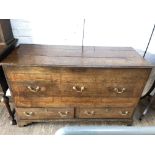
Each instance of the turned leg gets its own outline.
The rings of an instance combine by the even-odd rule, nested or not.
[[[15,110],[12,111],[10,106],[9,103],[9,98],[7,96],[3,96],[1,100],[2,103],[5,104],[6,107],[8,112],[11,119],[11,123],[12,125],[16,125],[17,124],[14,116],[15,112]]]

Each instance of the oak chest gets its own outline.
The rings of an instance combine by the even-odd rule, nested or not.
[[[21,126],[28,124],[32,122],[55,120],[80,121],[99,121],[107,120],[105,121],[126,121],[128,124],[132,122],[133,115],[142,93],[143,89],[151,71],[151,67],[133,48],[127,47],[101,47],[87,46],[82,49],[80,46],[54,46],[32,45],[21,45],[17,48],[2,62],[3,69],[9,85],[13,99],[16,112],[16,116],[18,125]]]

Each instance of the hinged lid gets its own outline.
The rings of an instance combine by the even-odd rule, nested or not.
[[[152,66],[136,52],[133,48],[129,47],[108,47],[88,46],[84,46],[83,49],[83,55],[82,52],[81,46],[61,46],[39,45],[29,45],[23,44],[17,48],[5,59],[2,62],[3,65],[10,65],[31,66],[54,66],[75,67],[96,67],[107,68],[105,67],[117,68],[121,67],[122,68],[130,67],[130,68],[134,67],[139,68],[152,68]]]

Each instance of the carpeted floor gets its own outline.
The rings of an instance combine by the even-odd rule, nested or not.
[[[55,134],[55,132],[60,128],[68,125],[72,125],[69,123],[62,122],[60,123],[55,123],[51,122],[43,123],[35,123],[31,125],[24,127],[19,127],[15,125],[16,126],[11,125],[9,120],[8,117],[8,113],[6,112],[6,108],[2,105],[0,105],[0,135],[51,135]],[[144,107],[144,105],[142,105],[137,108],[137,109],[134,116],[134,121],[133,126],[154,126],[155,124],[155,110],[151,109],[144,119],[140,122],[138,119],[139,114],[140,112]],[[83,125],[85,123],[72,123],[73,126],[74,125]],[[94,122],[95,123],[87,123],[87,125],[98,125],[98,124]],[[99,123],[107,125],[103,122],[104,123]]]

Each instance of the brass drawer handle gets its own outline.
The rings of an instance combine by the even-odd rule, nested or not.
[[[128,115],[129,113],[129,111],[120,111],[120,114],[124,116]]]
[[[31,112],[24,112],[25,115],[29,117],[33,115],[35,113]]]
[[[67,111],[63,112],[58,112],[58,113],[61,117],[65,117],[70,113]]]
[[[85,87],[83,86],[79,87],[81,86],[73,86],[73,90],[74,90],[79,93],[82,93],[84,91]]]
[[[127,88],[122,88],[120,91],[118,88],[114,88],[114,91],[119,94],[122,94],[126,89]]]
[[[35,87],[28,86],[27,88],[32,92],[36,93],[37,92],[40,90],[40,87],[38,86],[34,88]]]
[[[91,110],[93,111],[85,111],[84,113],[87,115],[91,116],[95,114],[95,111]]]

